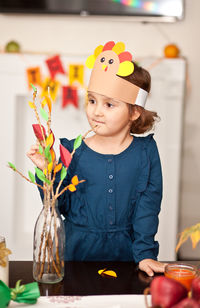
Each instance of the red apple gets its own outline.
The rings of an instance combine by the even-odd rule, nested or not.
[[[182,300],[179,303],[172,307],[175,308],[200,308],[200,304],[195,300],[191,298],[186,298]]]
[[[200,277],[196,277],[192,282],[191,286],[192,298],[198,301],[200,300]]]
[[[153,307],[158,306],[166,308],[169,308],[173,306],[183,299],[187,297],[187,289],[181,284],[177,281],[166,277],[164,276],[156,276],[152,281],[150,287],[151,298]]]

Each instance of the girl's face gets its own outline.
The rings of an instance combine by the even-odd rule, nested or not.
[[[106,136],[115,136],[122,133],[124,131],[125,133],[130,131],[130,126],[132,121],[131,117],[132,118],[128,104],[111,99],[99,94],[92,92],[88,92],[88,102],[86,108],[86,112],[89,123],[92,128],[96,127],[95,128],[95,132],[99,135]]]

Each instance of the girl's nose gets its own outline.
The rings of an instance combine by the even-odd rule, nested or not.
[[[94,113],[96,116],[100,116],[103,115],[102,108],[103,107],[99,104],[96,104],[95,108]]]

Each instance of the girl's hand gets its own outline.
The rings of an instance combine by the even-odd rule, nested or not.
[[[159,273],[163,273],[166,265],[167,265],[166,263],[162,263],[158,261],[151,259],[145,259],[139,262],[139,269],[145,272],[149,276],[154,276],[154,272]]]
[[[45,168],[45,160],[43,156],[39,153],[39,145],[38,143],[36,144],[31,146],[30,150],[27,153],[27,155],[31,160],[39,169],[44,170]]]

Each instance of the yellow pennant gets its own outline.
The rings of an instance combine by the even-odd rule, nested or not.
[[[83,86],[84,84],[84,65],[82,64],[70,64],[69,67],[69,85],[73,85],[76,81],[77,82],[81,85]]]
[[[49,93],[48,89],[50,89],[50,95],[53,101],[55,101],[57,97],[58,90],[60,86],[60,83],[57,81],[47,77],[44,81],[42,85],[42,90],[41,97],[45,97],[45,100],[47,96],[48,98]],[[47,103],[48,105],[48,102]]]

